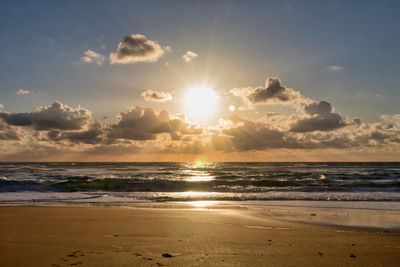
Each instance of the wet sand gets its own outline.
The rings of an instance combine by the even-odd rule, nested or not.
[[[17,207],[0,207],[0,266],[398,266],[400,259],[400,233],[384,230],[314,225],[250,216],[240,210],[164,209],[113,207],[37,207],[19,206]]]

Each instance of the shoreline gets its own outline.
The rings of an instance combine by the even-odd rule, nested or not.
[[[23,202],[0,202],[0,208],[5,207],[23,207],[76,208],[120,208],[166,210],[194,210],[215,211],[235,213],[244,216],[248,216],[260,219],[265,219],[321,226],[334,227],[343,227],[356,229],[377,230],[389,230],[392,232],[400,232],[400,203],[388,201],[297,201],[293,200],[229,201],[209,201],[205,200],[185,201],[168,201],[160,202],[148,201],[143,201],[125,202],[77,202],[59,201],[43,202],[39,201]]]

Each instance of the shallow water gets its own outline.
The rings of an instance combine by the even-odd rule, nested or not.
[[[60,201],[101,202],[168,201],[221,200],[298,200],[363,201],[400,201],[400,163],[210,163],[199,162],[193,163],[77,163],[0,163],[0,201]]]

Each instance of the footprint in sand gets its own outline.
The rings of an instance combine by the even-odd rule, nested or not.
[[[111,238],[116,238],[120,236],[121,235],[115,234],[111,235],[104,235],[104,237]]]
[[[84,253],[79,250],[75,250],[77,251],[74,251],[66,256],[66,258],[70,258],[75,259],[81,257],[85,256],[84,255]],[[84,262],[80,261],[79,262],[75,262],[70,264],[71,266],[78,265],[82,264]],[[65,262],[69,260],[68,259],[62,258],[59,259],[63,261]]]

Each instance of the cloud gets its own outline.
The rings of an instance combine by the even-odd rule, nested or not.
[[[3,109],[4,107],[4,105],[0,103],[0,109]]]
[[[103,136],[104,132],[103,127],[98,123],[96,122],[90,125],[89,125],[87,130],[81,131],[68,131],[52,130],[48,132],[48,136],[51,140],[56,141],[67,140],[74,143],[78,143],[95,144],[101,143],[103,140]]]
[[[19,137],[16,130],[12,128],[4,122],[5,121],[0,120],[0,140],[4,140],[2,141],[9,140],[19,140]]]
[[[0,131],[0,140],[4,141],[8,140],[8,141],[12,140],[16,141],[20,140],[20,139],[17,133],[15,133],[17,132],[12,130],[9,130],[5,131]]]
[[[192,51],[188,50],[189,51],[186,51],[184,55],[182,55],[183,60],[188,63],[189,63],[193,60],[198,57],[198,54]]]
[[[160,92],[151,90],[147,90],[143,92],[142,91],[141,95],[146,101],[161,102],[172,100],[172,96],[170,93]]]
[[[388,123],[392,123],[390,124],[393,125],[399,128],[400,128],[400,114],[388,115],[389,114],[384,114],[379,117],[384,121]]]
[[[241,124],[235,126],[231,128],[223,130],[223,133],[227,136],[231,137],[233,148],[239,151],[258,150],[263,150],[267,148],[281,147],[284,146],[285,141],[284,138],[284,133],[276,129],[269,128],[266,125],[246,120]]]
[[[156,41],[149,40],[146,36],[139,34],[133,34],[132,36],[127,36],[118,44],[117,51],[113,53],[110,53],[110,64],[125,64],[141,62],[156,62],[163,54],[166,50],[170,50],[169,47],[162,48]]]
[[[30,93],[30,91],[29,90],[19,89],[16,93],[16,94],[21,95],[25,95]]]
[[[157,115],[152,108],[145,108],[135,107],[125,112],[120,113],[117,123],[110,126],[108,137],[112,139],[148,140],[155,140],[157,134],[165,133],[169,133],[174,140],[179,140],[181,134],[187,135],[188,134],[197,134],[201,133],[201,129],[195,126],[185,122],[183,118],[175,118],[171,119],[168,111],[163,110]]]
[[[313,103],[308,105],[304,107],[305,112],[310,115],[327,115],[331,113],[332,112],[332,108],[330,103],[326,101],[321,101],[318,103]]]
[[[322,101],[318,102],[302,95],[299,91],[283,86],[277,77],[271,77],[266,80],[266,86],[264,87],[251,88],[253,87],[235,88],[229,91],[234,95],[242,98],[246,104],[246,106],[238,108],[241,110],[254,108],[253,104],[265,104],[269,103],[290,105],[296,108],[300,115],[292,116],[290,124],[291,122],[290,130],[294,132],[302,132],[302,133],[314,131],[332,131],[346,126],[346,124],[341,116],[333,111],[330,103],[326,101]]]
[[[266,79],[265,87],[258,87],[254,88],[252,87],[234,88],[229,91],[234,95],[243,98],[248,105],[259,104],[266,104],[270,103],[281,104],[297,105],[301,103],[305,103],[309,102],[309,99],[303,96],[297,91],[290,88],[285,87],[281,85],[281,81],[276,77],[270,77]]]
[[[84,63],[94,63],[98,65],[102,65],[105,60],[105,56],[101,55],[102,54],[97,53],[94,51],[89,49],[85,52],[84,53],[85,56],[81,57],[80,60]]]
[[[335,72],[339,72],[342,71],[343,67],[335,65],[332,65],[328,67],[328,69]]]
[[[223,123],[229,127],[223,127],[220,133],[214,135],[212,138],[213,148],[226,152],[236,151],[240,152],[249,151],[261,151],[269,149],[330,149],[345,149],[378,145],[390,144],[392,142],[400,142],[396,141],[395,137],[399,132],[394,132],[390,134],[385,129],[377,130],[377,128],[369,126],[368,129],[362,129],[363,126],[354,124],[350,127],[343,127],[341,130],[330,132],[319,131],[300,133],[284,130],[267,121],[253,121],[242,119],[235,122]]]
[[[204,127],[188,122],[185,115],[172,116],[167,110],[155,111],[151,108],[134,107],[120,114],[114,123],[97,123],[90,111],[81,107],[73,108],[58,102],[46,107],[39,107],[35,112],[17,113],[0,112],[0,157],[16,155],[28,156],[30,152],[34,155],[60,156],[68,153],[76,155],[96,155],[103,152],[112,155],[129,154],[141,152],[146,153],[166,153],[185,154],[208,153],[239,153],[248,151],[291,150],[339,149],[344,152],[352,149],[393,150],[400,147],[400,115],[382,115],[382,123],[364,123],[359,119],[342,118],[327,101],[313,102],[303,105],[293,114],[265,113],[263,117],[256,119],[248,119],[240,117],[234,112],[229,119],[219,119],[218,124]]]
[[[340,115],[331,111],[333,111],[330,103],[326,101],[321,101],[318,103],[312,103],[304,107],[304,111],[309,116],[304,117],[293,123],[291,127],[291,131],[296,132],[324,131],[330,131],[338,129],[347,126]]]
[[[25,113],[11,113],[0,112],[0,117],[8,124],[14,126],[31,126],[35,129],[40,131],[45,130],[59,129],[60,130],[77,130],[82,129],[86,124],[92,120],[92,116],[89,110],[79,107],[75,109],[56,101],[52,105],[45,107],[39,107],[37,111]]]

